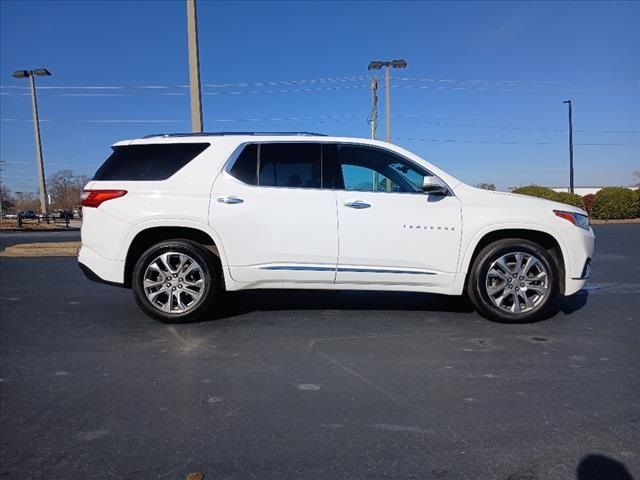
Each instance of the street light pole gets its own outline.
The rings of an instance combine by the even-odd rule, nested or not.
[[[368,66],[368,70],[378,70],[384,67],[385,69],[385,112],[386,134],[386,141],[391,142],[390,125],[390,80],[389,71],[390,67],[397,68],[406,68],[407,62],[403,59],[397,59],[399,60],[385,61],[371,61]],[[386,190],[391,192],[391,180],[386,178]],[[377,173],[376,176],[376,184],[374,190],[377,190]]]
[[[371,61],[368,66],[368,70],[378,70],[385,66],[385,105],[386,127],[386,141],[390,142],[391,138],[390,129],[390,83],[389,68],[406,68],[407,62],[403,59],[397,59],[399,60],[385,61]]]
[[[52,74],[47,70],[42,68],[31,70],[19,70],[13,73],[14,78],[29,78],[31,94],[35,141],[36,149],[38,171],[39,189],[40,205],[42,214],[44,215],[48,224],[49,221],[49,211],[47,198],[46,184],[43,160],[41,141],[37,100],[35,81],[35,76],[49,76]]]
[[[203,133],[203,120],[201,100],[200,68],[199,61],[199,53],[197,27],[197,21],[196,0],[187,0],[188,39],[189,63],[190,93],[192,132],[199,133]]]
[[[47,219],[48,222],[48,206],[45,176],[44,170],[39,120],[35,82],[35,77],[33,74],[29,76],[31,91],[34,132],[38,169],[39,191],[41,210]]]
[[[562,103],[568,104],[569,129],[569,143],[570,165],[570,192],[574,194],[574,175],[573,152],[572,126],[572,100],[567,100]]]

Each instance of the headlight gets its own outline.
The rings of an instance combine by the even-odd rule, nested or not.
[[[590,227],[589,218],[588,216],[573,212],[554,210],[555,215],[569,221],[575,225],[579,227],[588,231]]]

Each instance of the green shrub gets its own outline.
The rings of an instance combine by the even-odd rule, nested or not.
[[[636,215],[635,213],[636,218],[640,218],[640,188],[634,191],[635,195],[636,209]]]
[[[557,192],[558,200],[563,203],[575,206],[584,210],[586,210],[585,203],[582,196],[578,194],[567,192]]]
[[[605,187],[596,193],[595,199],[592,210],[594,218],[604,220],[634,218],[638,213],[638,197],[636,193],[630,189],[622,187]]]
[[[528,185],[530,186],[520,187],[512,191],[512,193],[537,197],[546,199],[550,200],[559,201],[558,193],[553,190],[549,188],[535,185]]]

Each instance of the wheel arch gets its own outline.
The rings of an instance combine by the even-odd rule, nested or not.
[[[486,246],[496,241],[506,239],[524,239],[536,243],[546,249],[554,259],[559,270],[560,288],[560,292],[564,293],[567,273],[566,266],[567,251],[565,246],[561,239],[552,232],[545,228],[510,226],[497,227],[478,233],[467,249],[463,261],[461,272],[464,272],[465,278],[464,285],[467,285],[472,266],[480,251]]]
[[[125,248],[122,256],[124,259],[124,286],[130,288],[133,270],[136,262],[140,256],[151,246],[164,240],[177,239],[183,239],[190,240],[202,245],[213,253],[220,261],[222,266],[226,265],[224,252],[220,242],[214,232],[199,226],[189,225],[161,225],[155,224],[143,226],[129,235],[130,240]],[[226,267],[222,268],[225,278],[227,275]]]

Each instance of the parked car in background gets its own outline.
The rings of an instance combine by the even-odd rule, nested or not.
[[[22,211],[17,214],[23,219],[38,219],[38,216],[36,212],[32,210],[28,210],[26,211]]]
[[[595,240],[586,212],[574,206],[537,198],[473,188],[403,148],[380,141],[299,133],[267,134],[213,134],[166,134],[119,142],[81,194],[84,216],[79,263],[89,278],[131,288],[142,311],[164,322],[184,322],[206,317],[211,308],[217,307],[224,290],[290,288],[309,289],[410,291],[469,296],[482,315],[503,322],[526,322],[544,318],[552,312],[558,296],[579,292],[589,275]]]
[[[57,213],[60,219],[69,219],[69,220],[74,218],[74,213],[72,210],[64,209],[60,209],[62,210],[57,210]]]

